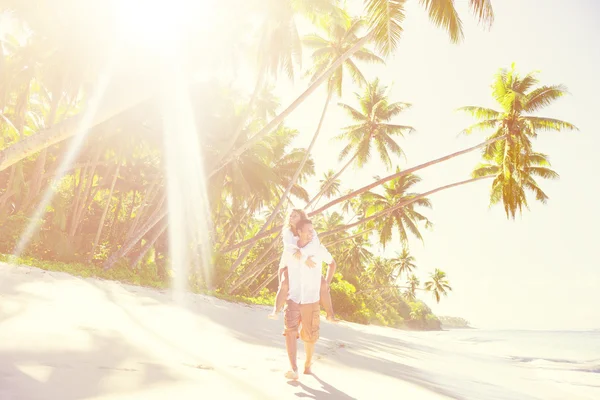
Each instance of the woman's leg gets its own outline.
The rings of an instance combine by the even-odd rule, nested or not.
[[[283,308],[285,306],[289,291],[289,282],[288,267],[284,267],[280,273],[280,283],[275,303],[276,308],[276,312],[280,312]]]
[[[331,321],[335,321],[334,313],[332,303],[329,286],[324,278],[321,279],[320,296],[321,307],[322,306],[326,312],[327,316],[327,320]]]
[[[288,276],[288,272],[287,267],[278,270],[279,284],[278,291],[276,297],[274,307],[272,313],[268,315],[271,318],[275,318],[279,312],[283,309],[287,299],[289,290]]]

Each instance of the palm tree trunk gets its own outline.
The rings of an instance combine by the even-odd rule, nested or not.
[[[251,297],[255,297],[268,285],[278,276],[278,270],[277,270],[273,273],[263,282],[252,292]]]
[[[468,148],[416,166],[385,177],[376,181],[353,192],[332,201],[326,204],[318,209],[311,212],[310,215],[316,215],[335,205],[368,191],[391,180],[413,173],[417,171],[437,164],[451,159],[461,155],[465,154],[499,140],[504,137],[498,137]]]
[[[341,197],[330,202],[316,210],[309,212],[307,216],[311,217],[319,214],[331,207],[365,192],[391,180],[414,172],[470,152],[477,149],[504,138],[502,135],[501,137],[493,139],[454,153],[445,156],[419,165],[393,174],[374,182],[355,191],[347,195]],[[282,228],[283,226],[279,225],[256,235],[252,238],[241,242],[222,250],[223,253],[230,252],[246,246],[250,246],[272,233]]]
[[[221,245],[223,246],[227,244],[233,235],[239,227],[243,222],[245,218],[249,216],[253,211],[250,207],[247,207],[244,213],[244,214],[237,223],[233,224],[233,225],[225,235]]]
[[[329,89],[327,95],[326,101],[316,130],[302,160],[290,181],[285,191],[274,209],[264,225],[262,226],[257,235],[263,233],[266,229],[275,219],[290,193],[307,161],[319,135],[329,104],[333,94],[333,89]],[[243,261],[247,256],[251,250],[251,247],[247,247],[241,255],[232,265],[230,269],[230,274],[236,270],[236,269]]]
[[[269,266],[274,262],[281,256],[278,255],[274,255],[276,256],[272,257],[266,262],[261,265],[259,269],[250,274],[246,274],[246,278],[242,279],[239,279],[228,291],[228,293],[233,295],[238,289],[252,277],[261,273]]]
[[[209,178],[213,176],[223,167],[259,142],[263,137],[270,133],[283,122],[285,118],[301,104],[323,83],[349,58],[357,51],[361,49],[371,38],[371,34],[368,34],[359,40],[349,49],[332,63],[327,70],[323,72],[321,76],[314,81],[303,93],[282,112],[277,116],[268,124],[244,144],[231,153],[220,165],[211,171]],[[0,153],[0,172],[3,168],[2,152]]]
[[[133,212],[134,212],[137,200],[137,196],[138,192],[135,188],[132,194],[131,209],[130,207],[128,221],[131,221],[133,218]]]
[[[168,211],[164,209],[164,211],[155,215],[154,218],[150,221],[137,232],[131,240],[130,240],[117,251],[112,254],[105,262],[103,266],[105,270],[112,268],[117,261],[128,254],[139,241],[157,224],[167,215]]]
[[[115,171],[107,199],[98,227],[92,248],[88,260],[89,264],[93,258],[101,236],[105,221],[110,205],[114,191],[115,186],[117,181],[121,164],[120,153],[117,159],[117,163]]]
[[[408,205],[418,200],[429,196],[443,190],[486,179],[494,178],[496,176],[490,175],[457,182],[434,189],[416,196],[406,201],[397,204],[393,206],[351,224],[343,225],[321,234],[320,235],[320,239],[343,230],[346,230],[370,221],[377,218],[383,217],[393,211]]]
[[[5,192],[4,192],[0,198],[0,212],[5,209],[4,208],[7,202],[15,193],[12,189],[13,182],[16,168],[16,165],[12,165],[10,171]]]
[[[72,239],[74,237],[80,222],[82,216],[86,208],[88,198],[92,187],[95,174],[96,167],[102,151],[100,147],[95,154],[94,160],[91,166],[91,171],[89,175],[89,179],[84,182],[84,191],[83,195],[80,199],[78,208],[75,208],[75,214],[71,222],[71,226],[70,230],[69,235]]]
[[[134,233],[144,212],[153,202],[160,191],[159,187],[155,192],[154,188],[155,189],[159,182],[157,181],[151,184],[150,188],[146,191],[146,195],[144,196],[145,200],[137,211],[136,216],[127,233],[126,238],[130,238]],[[164,200],[164,199],[159,202],[160,206]]]
[[[371,229],[364,230],[356,234],[354,234],[350,236],[344,237],[334,241],[328,243],[324,243],[324,246],[332,246],[339,243],[352,239],[356,237],[363,236],[363,235],[372,231],[376,229],[375,228],[371,228]]]
[[[47,152],[48,148],[46,146],[42,151],[38,157],[34,169],[33,178],[27,198],[24,205],[24,210],[31,206],[35,207],[35,199],[38,195],[40,191],[44,173],[47,156]],[[46,123],[47,127],[52,127],[54,125],[58,108],[61,98],[60,96],[56,96],[52,101]]]
[[[27,103],[28,103],[31,85],[31,79],[26,84],[26,89],[20,93],[16,101],[15,108],[15,114],[16,112],[15,121],[13,128],[16,130],[19,137],[19,141],[23,140],[25,124],[25,114]],[[16,165],[12,165],[10,173],[9,181],[6,192],[4,193],[0,202],[1,209],[3,209],[6,203],[14,193],[11,190],[13,185],[16,169]],[[10,124],[10,120],[5,119],[8,124]],[[21,191],[21,188],[17,189]]]
[[[132,269],[137,267],[151,248],[153,247],[155,243],[166,230],[168,226],[168,222],[164,222],[159,229],[156,230],[154,234],[147,242],[144,246],[139,254],[136,258],[131,264]]]
[[[282,233],[280,232],[263,251],[251,265],[247,267],[244,273],[237,281],[238,282],[233,282],[234,288],[238,288],[240,281],[243,283],[256,273],[256,271],[260,270],[260,263],[264,258],[275,246],[278,242],[278,239]],[[227,276],[226,281],[232,278],[233,273],[231,273]]]
[[[73,221],[76,217],[77,211],[79,207],[81,201],[81,197],[83,190],[86,176],[87,178],[87,172],[89,167],[91,163],[89,161],[80,172],[79,170],[79,179],[76,185],[74,183],[74,202],[72,205],[70,216],[70,221],[69,226],[72,227]]]

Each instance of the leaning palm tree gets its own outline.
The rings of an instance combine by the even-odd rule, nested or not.
[[[488,139],[506,137],[487,146],[484,151],[484,158],[489,160],[493,158],[496,150],[504,150],[506,146],[511,146],[516,143],[528,150],[531,150],[531,140],[536,138],[540,131],[578,130],[573,124],[553,118],[533,116],[532,114],[550,105],[568,93],[565,85],[544,85],[535,87],[539,82],[534,71],[522,77],[516,72],[514,62],[509,69],[501,69],[496,75],[492,87],[494,100],[502,107],[500,111],[482,107],[474,106],[463,107],[458,110],[464,111],[481,120],[465,129],[463,133],[468,134],[480,130],[494,130]]]
[[[420,240],[423,240],[419,228],[419,223],[424,223],[424,227],[429,227],[431,223],[428,218],[417,211],[417,207],[431,208],[431,202],[426,198],[419,198],[403,207],[394,209],[387,215],[377,221],[380,242],[384,248],[391,241],[394,228],[396,228],[402,243],[406,244],[408,241],[408,232]],[[394,205],[405,203],[420,195],[409,191],[415,184],[419,183],[421,179],[412,173],[393,180],[383,185],[384,189],[384,194],[379,194],[370,192],[364,196],[368,198],[371,205],[367,212],[366,217],[386,209],[392,209]]]
[[[430,274],[430,280],[425,283],[425,290],[431,292],[433,296],[439,304],[442,295],[447,296],[448,292],[453,290],[452,289],[446,277],[446,273],[438,269],[435,269],[434,273]]]
[[[510,69],[502,69],[497,73],[492,87],[494,99],[500,104],[501,111],[475,106],[464,107],[460,109],[481,120],[463,131],[466,135],[478,130],[493,130],[492,134],[488,136],[488,140],[498,139],[484,147],[482,158],[493,165],[485,165],[477,168],[476,176],[499,175],[493,184],[491,203],[495,204],[501,199],[504,203],[507,217],[515,217],[516,211],[527,205],[523,189],[540,190],[536,183],[524,177],[531,174],[543,177],[556,178],[555,172],[537,169],[531,170],[531,166],[537,168],[549,165],[545,156],[535,153],[532,148],[532,139],[536,138],[539,132],[548,131],[578,130],[573,124],[557,119],[531,115],[567,94],[567,88],[562,85],[544,85],[535,87],[539,82],[534,73],[530,73],[522,77],[516,72],[514,63]],[[539,199],[545,201],[546,197],[541,191]],[[500,169],[504,177],[499,177]],[[523,184],[530,186],[524,188]]]
[[[528,208],[527,191],[533,192],[535,199],[545,204],[549,198],[539,186],[535,179],[537,177],[548,179],[558,179],[559,175],[550,168],[550,162],[545,154],[522,151],[515,154],[509,164],[504,159],[504,153],[497,152],[494,159],[487,163],[479,164],[473,172],[473,177],[494,176],[490,199],[490,207],[502,201],[507,217],[515,217],[517,211],[522,212],[523,207]]]

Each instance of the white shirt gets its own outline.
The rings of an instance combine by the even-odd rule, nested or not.
[[[329,264],[333,261],[333,257],[323,245],[319,245],[316,252],[306,257],[312,256],[316,266],[312,268],[308,267],[305,263],[306,259],[304,255],[299,261],[292,256],[287,260],[289,283],[288,299],[300,304],[309,304],[319,302],[320,298],[320,292],[322,273],[322,262]]]
[[[297,247],[298,237],[294,235],[290,228],[285,227],[282,234],[283,246],[283,251],[280,263],[279,268],[285,268],[287,262],[293,254],[300,250],[304,262],[308,257],[308,256],[316,254],[319,250],[320,242],[316,232],[313,228],[312,240],[305,246],[302,248]]]

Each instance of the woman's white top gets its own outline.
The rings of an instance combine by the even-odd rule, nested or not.
[[[299,249],[301,253],[301,261],[305,262],[308,257],[317,255],[320,250],[320,242],[316,232],[313,228],[313,236],[311,241],[305,246],[300,249],[297,245],[298,237],[293,234],[292,230],[288,227],[283,229],[282,237],[283,243],[283,251],[279,267],[280,269],[286,267],[285,262],[286,264],[287,257],[293,256]]]

